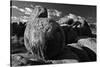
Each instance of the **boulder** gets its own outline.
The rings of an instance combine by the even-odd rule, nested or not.
[[[72,52],[76,54],[79,59],[79,62],[87,62],[91,61],[89,55],[88,57],[88,53],[80,46],[76,43],[71,43],[73,44],[68,44],[67,46]]]
[[[90,49],[94,52],[96,53],[96,47],[97,47],[96,43],[96,39],[94,38],[83,38],[85,39],[80,39],[78,40],[78,44],[83,47],[86,47]]]
[[[65,25],[67,26],[61,26],[62,30],[63,29],[65,36],[65,40],[66,46],[67,44],[76,43],[77,42],[77,38],[78,36],[76,31],[74,30],[72,29],[74,28],[70,28],[72,27]]]
[[[79,57],[79,62],[87,62],[90,61],[88,62],[95,61],[96,61],[96,46],[97,48],[96,43],[96,39],[94,38],[83,38],[85,39],[81,38],[83,39],[79,39],[77,43],[68,44],[67,46]]]
[[[69,43],[67,44],[72,43],[78,42],[76,41],[81,37],[93,37],[92,32],[89,26],[87,21],[85,20],[87,19],[83,19],[85,18],[72,14],[70,14],[60,19],[58,22],[64,31],[65,35],[66,43]]]
[[[54,21],[50,19],[44,18],[35,18],[34,21],[28,23],[25,30],[24,37],[25,47],[26,45],[27,50],[39,58],[46,59],[52,59],[52,57],[54,57],[56,55],[63,49],[64,45],[64,39],[65,41],[64,36],[64,34],[61,28],[58,23],[57,23]]]

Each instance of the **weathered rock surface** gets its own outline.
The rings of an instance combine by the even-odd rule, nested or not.
[[[92,32],[87,22],[83,17],[77,16],[73,14],[70,14],[60,19],[58,22],[64,31],[65,35],[66,43],[69,43],[67,44],[72,43],[73,43],[77,42],[80,37],[94,37],[96,36],[92,35]]]
[[[32,22],[28,23],[25,31],[24,37],[25,41],[25,45],[28,51],[32,51],[33,53],[37,55],[37,57],[42,57],[43,59],[43,57],[47,58],[45,57],[50,58],[52,58],[54,56],[63,48],[64,44],[64,35],[62,30],[60,26],[55,21],[47,19],[48,18],[37,18]]]
[[[78,40],[78,44],[82,46],[82,47],[86,47],[90,49],[96,53],[97,53],[96,50],[96,46],[97,48],[96,43],[96,39],[94,38],[85,38],[87,39],[82,39]]]
[[[73,30],[74,29],[69,26],[61,26],[62,30],[63,29],[65,36],[65,41],[66,45],[72,43],[76,43],[77,41],[77,36],[78,38],[77,32]]]
[[[47,60],[45,61],[37,59],[37,57],[32,55],[32,54],[27,53],[23,53],[13,54],[11,56],[12,61],[11,65],[14,66],[24,66],[37,65],[50,64],[55,64],[68,63],[75,63],[79,62],[79,56],[78,58],[77,54],[75,54],[72,50],[71,51],[69,47],[65,46],[63,50],[56,55],[54,59],[50,60]]]
[[[77,41],[79,42],[70,44],[66,45],[78,56],[80,60],[78,61],[82,62],[95,61],[96,61],[96,42],[94,38],[87,38],[85,39],[81,39]]]
[[[92,33],[88,24],[86,20],[79,16],[74,15],[72,14],[68,14],[70,15],[63,17],[65,18],[59,19],[61,20],[57,22],[53,19],[48,18],[47,19],[48,15],[47,9],[40,6],[35,6],[37,7],[33,10],[29,20],[27,24],[26,25],[26,27],[24,35],[24,43],[25,47],[23,48],[22,48],[23,46],[21,48],[17,47],[17,48],[21,49],[24,49],[24,51],[20,50],[18,51],[22,51],[22,53],[15,50],[15,55],[13,51],[11,57],[11,65],[16,66],[21,66],[26,65],[24,66],[30,65],[34,65],[51,64],[68,63],[85,62],[92,61],[96,61],[96,42],[92,41],[92,39],[81,39],[84,37],[91,37],[92,35]],[[23,35],[22,32],[23,34],[22,28],[20,28],[18,34],[17,34],[20,38],[20,33]],[[13,31],[15,34],[16,32],[17,31]],[[60,14],[56,14],[54,15],[58,15]],[[12,35],[16,35],[14,34],[12,33]],[[18,45],[17,41],[16,44],[17,45]],[[27,53],[23,53],[23,52],[27,52]],[[24,29],[25,27],[25,26],[23,27]],[[18,28],[17,26],[16,28]],[[66,42],[66,46],[65,44]],[[16,27],[16,24],[15,25]],[[27,51],[26,50],[27,48]]]

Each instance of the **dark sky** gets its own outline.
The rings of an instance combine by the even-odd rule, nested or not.
[[[63,16],[69,14],[67,13],[72,13],[83,17],[88,18],[92,17],[92,20],[96,22],[96,6],[94,5],[76,5],[72,4],[74,5],[70,4],[62,4],[54,3],[50,3],[36,2],[32,2],[34,1],[30,2],[26,1],[27,2],[23,1],[14,1],[13,0],[12,5],[15,5],[21,8],[30,7],[31,3],[33,5],[40,5],[44,7],[52,9],[56,9],[62,12]],[[14,13],[12,14],[16,16],[17,15],[21,15],[21,13],[20,13],[15,10],[16,11],[11,12]]]

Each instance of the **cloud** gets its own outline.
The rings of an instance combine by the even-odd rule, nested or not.
[[[61,12],[57,10],[55,10],[57,16],[61,16],[62,12]]]
[[[11,8],[16,9],[22,12],[25,12],[25,9],[20,8],[16,6],[12,6]]]
[[[27,7],[26,6],[25,10],[31,12],[32,12],[32,9]]]
[[[32,3],[30,6],[31,7],[33,7],[31,8],[35,7]]]
[[[14,8],[21,12],[24,12],[25,14],[25,9],[21,8]]]
[[[26,16],[23,16],[19,17],[19,18],[22,23],[23,23],[28,21],[29,19],[30,18]]]
[[[21,8],[17,9],[22,12],[25,12],[25,10]]]
[[[17,8],[19,7],[15,6],[10,7],[12,8],[19,9]]]
[[[17,19],[17,17],[13,16],[14,17],[10,17],[13,19]]]
[[[50,18],[54,16],[56,17],[60,17],[62,13],[62,12],[59,11],[55,9],[48,9],[48,13],[49,17]]]
[[[18,23],[19,25],[19,22],[25,23],[26,22],[29,20],[29,17],[25,16],[15,17],[17,16],[12,16],[11,18],[12,22],[10,23]]]
[[[32,13],[32,9],[27,7],[25,9],[25,14],[30,15]]]
[[[12,16],[11,19],[11,23],[18,23],[19,21],[18,17],[14,16]]]
[[[22,12],[27,15],[30,15],[33,9],[27,7],[23,8],[20,8],[16,6],[11,6],[11,8],[15,9],[21,12]],[[33,7],[32,6],[32,8],[33,8]]]
[[[23,8],[19,8],[18,6],[13,5],[12,8],[16,9],[21,12],[25,14],[26,15],[31,15],[31,14],[34,10],[35,7],[43,7],[39,5],[37,5],[34,6],[30,5],[31,6],[33,7],[31,8],[27,7]],[[56,18],[61,16],[62,12],[55,9],[47,9],[48,13],[48,17],[51,18],[55,18],[56,16]]]

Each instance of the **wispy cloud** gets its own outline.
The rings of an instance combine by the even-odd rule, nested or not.
[[[34,7],[43,7],[39,5],[32,6],[34,5],[29,5],[32,7],[30,8],[28,7],[20,8],[17,6],[14,5],[10,7],[12,7],[12,8],[17,10],[25,14],[26,15],[31,15],[34,9]],[[61,16],[62,14],[62,12],[55,9],[47,9],[48,13],[48,17],[51,18],[57,18]]]
[[[12,16],[11,19],[11,23],[18,23],[19,21],[18,17],[14,16]]]
[[[15,17],[17,16],[12,16],[11,18],[12,22],[10,23],[18,23],[19,25],[19,21],[20,22],[24,23],[28,21],[29,17],[25,16]]]
[[[61,12],[57,10],[55,10],[57,16],[61,16],[62,12]]]
[[[27,7],[25,9],[25,14],[30,15],[32,13],[32,9]]]
[[[16,9],[22,12],[25,12],[25,10],[16,6],[12,6],[11,8]]]
[[[20,21],[23,23],[28,21],[29,17],[25,16],[21,16],[20,18],[19,16]]]
[[[18,8],[17,6],[11,6],[11,8],[19,9]]]
[[[27,7],[23,8],[20,8],[16,6],[12,6],[11,8],[12,8],[24,13],[25,14],[30,15],[30,14],[32,11],[32,9]]]
[[[19,11],[24,12],[25,12],[25,10],[21,8],[19,8]]]
[[[52,16],[60,17],[62,13],[62,12],[59,11],[55,9],[48,9],[48,14],[50,19]]]

